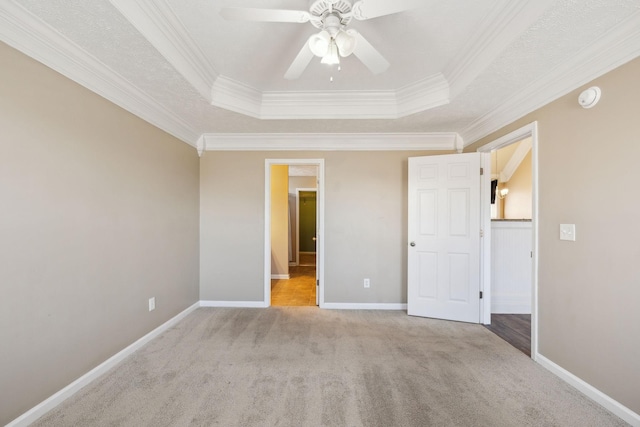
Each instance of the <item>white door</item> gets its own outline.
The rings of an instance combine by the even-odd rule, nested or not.
[[[479,323],[480,317],[480,153],[450,155],[409,158],[408,203],[408,314],[418,316]]]

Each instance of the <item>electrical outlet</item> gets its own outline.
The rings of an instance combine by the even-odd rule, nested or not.
[[[364,288],[370,288],[370,280],[369,278],[365,278],[364,281]]]
[[[149,298],[148,305],[149,311],[153,311],[155,308],[155,297],[151,297],[153,298]]]

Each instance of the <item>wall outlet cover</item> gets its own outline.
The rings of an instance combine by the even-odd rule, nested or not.
[[[560,240],[575,241],[576,237],[575,224],[560,224]]]

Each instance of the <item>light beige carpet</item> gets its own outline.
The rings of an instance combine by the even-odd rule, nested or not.
[[[403,312],[379,311],[333,311],[307,307],[282,307],[265,309],[201,308],[34,424],[40,426],[431,426],[617,426],[626,424],[569,386],[482,326],[410,317]]]

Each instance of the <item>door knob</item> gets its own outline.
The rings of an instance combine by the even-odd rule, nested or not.
[[[416,244],[413,240],[411,243],[410,241],[410,246],[415,247],[416,245]]]

